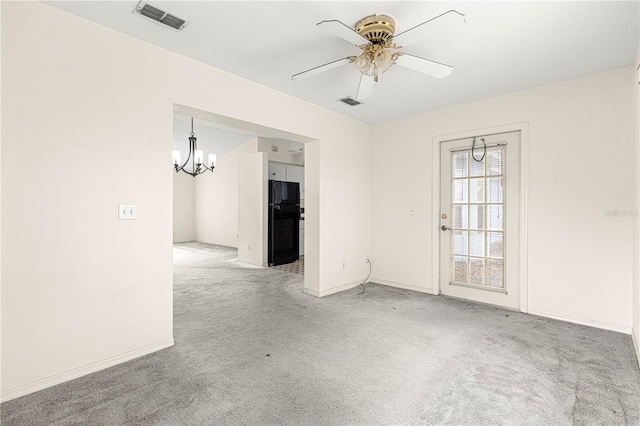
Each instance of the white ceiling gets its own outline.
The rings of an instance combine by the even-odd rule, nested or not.
[[[638,46],[640,9],[638,1],[501,2],[401,1],[157,1],[152,3],[192,22],[181,32],[177,32],[132,13],[138,1],[104,1],[68,2],[54,1],[52,5],[125,33],[323,107],[368,123],[382,122],[632,65]],[[373,96],[362,105],[350,107],[337,101],[340,97],[355,96],[360,75],[352,63],[302,81],[291,81],[291,75],[318,65],[359,53],[358,48],[316,26],[319,21],[337,19],[352,27],[361,18],[377,13],[390,15],[397,20],[396,34],[449,10],[455,9],[466,15],[466,22],[450,18],[430,22],[430,36],[402,50],[408,53],[451,65],[455,68],[451,76],[441,80],[396,66],[382,76],[375,86]]]
[[[286,141],[289,145],[289,149],[290,153],[295,153],[302,152],[304,144],[284,139],[279,139],[268,137],[261,133],[237,127],[232,127],[206,119],[194,118],[193,127],[194,136],[197,138],[197,148],[203,150],[207,159],[207,153],[215,153],[218,158],[230,151],[238,147],[259,136],[274,140]],[[173,149],[182,151],[183,159],[185,159],[189,149],[189,144],[188,140],[191,130],[191,117],[182,114],[174,113],[173,118]]]
[[[198,148],[203,150],[205,154],[212,153],[216,153],[219,157],[254,138],[255,136],[247,134],[238,133],[237,131],[229,131],[220,129],[212,123],[208,121],[198,119],[194,119],[194,135],[196,136]],[[188,151],[189,147],[188,139],[191,131],[191,121],[189,117],[173,113],[173,149],[181,150],[185,156]]]

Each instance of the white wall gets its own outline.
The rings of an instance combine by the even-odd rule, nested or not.
[[[41,3],[11,3],[2,7],[2,177],[2,204],[12,206],[2,210],[2,399],[57,381],[61,376],[70,377],[173,344],[171,275],[172,175],[159,165],[165,164],[171,143],[171,120],[161,118],[171,114],[172,104],[158,88],[168,84],[166,75],[157,72],[158,53],[128,48],[103,38],[104,34]],[[137,221],[117,221],[118,204],[137,204]],[[24,164],[29,164],[29,173],[23,173]]]
[[[292,155],[288,152],[290,146],[288,142],[283,140],[277,140],[260,137],[258,140],[258,150],[268,154],[268,160],[270,161],[293,164],[302,165],[303,157],[299,155]],[[272,150],[274,146],[277,151]]]
[[[195,183],[195,235],[196,241],[238,248],[238,205],[239,201],[238,192],[239,169],[238,164],[241,157],[248,154],[257,152],[257,137],[218,158],[216,167],[212,173],[208,172],[198,176]]]
[[[195,228],[194,223],[195,219],[194,202],[194,193],[195,185],[194,178],[186,173],[181,172],[173,174],[173,243],[182,242],[195,241]]]
[[[180,104],[318,140],[312,154],[305,156],[306,167],[315,172],[307,181],[307,200],[306,226],[315,231],[307,233],[305,288],[322,295],[356,284],[367,273],[365,260],[369,250],[369,126],[116,32],[38,2],[2,2],[2,207],[1,227],[2,299],[1,303],[2,397],[3,401],[172,344],[172,205],[173,169],[167,165],[172,149],[173,104]],[[117,205],[123,203],[138,205],[137,221],[117,221]],[[30,162],[30,173],[21,173],[25,163]],[[341,272],[339,264],[345,258],[348,268]],[[250,104],[237,99],[253,99]]]
[[[294,163],[294,157],[288,153],[289,143],[285,141],[257,137],[218,158],[217,165],[213,173],[206,173],[199,175],[195,181],[194,215],[195,219],[195,240],[201,242],[239,248],[238,238],[241,231],[239,224],[239,214],[238,205],[248,201],[239,197],[239,188],[238,183],[241,176],[239,169],[239,162],[242,157],[252,153],[265,152],[269,161],[280,161],[290,163]],[[278,152],[272,152],[271,146],[277,146]],[[255,264],[262,265],[263,261]]]
[[[631,326],[632,217],[606,217],[605,210],[631,210],[633,206],[633,120],[632,71],[630,67],[611,72],[486,100],[374,126],[371,169],[372,189],[372,243],[373,281],[378,280],[401,286],[410,286],[429,292],[433,289],[431,265],[433,238],[439,238],[438,231],[432,228],[431,198],[432,188],[432,140],[436,136],[521,122],[529,122],[528,181],[528,304],[530,312],[627,332]],[[416,216],[409,216],[409,206],[416,206]]]
[[[264,151],[239,157],[239,180],[238,191],[239,207],[238,225],[239,230],[238,243],[238,261],[260,266],[267,266],[267,217],[268,211],[266,207],[268,198],[267,185],[268,156]]]
[[[633,333],[634,343],[639,362],[640,364],[640,48],[634,64],[635,71],[633,88],[635,105],[634,106],[635,129],[634,142],[634,211],[635,215],[633,219],[634,228],[633,237],[633,294],[632,299]]]

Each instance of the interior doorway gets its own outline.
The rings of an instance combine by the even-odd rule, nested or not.
[[[193,131],[198,140],[198,149],[205,151],[203,157],[212,152],[218,155],[215,170],[194,177],[187,174],[174,173],[174,242],[192,241],[234,248],[238,249],[238,261],[256,266],[267,266],[267,205],[266,190],[272,165],[280,165],[289,169],[288,178],[282,180],[298,182],[304,189],[306,153],[303,146],[314,139],[226,117],[181,105],[174,105],[174,150],[180,149],[183,160],[188,154],[188,140],[191,130],[187,125],[193,116],[195,125]],[[317,243],[304,232],[304,228],[301,224],[298,235],[300,255],[304,256],[304,248]],[[304,275],[304,258],[302,258],[286,271]],[[309,207],[305,205],[303,188],[301,203],[305,220],[309,215]],[[190,235],[184,224],[191,221],[192,230]],[[190,212],[184,205],[192,205]],[[312,203],[310,216],[314,216]],[[176,240],[176,233],[183,234]]]

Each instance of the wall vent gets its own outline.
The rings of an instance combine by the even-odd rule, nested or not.
[[[167,26],[175,30],[179,31],[183,30],[188,23],[185,19],[179,17],[157,6],[153,5],[149,2],[144,0],[141,0],[135,8],[134,13],[153,21]]]
[[[346,97],[344,98],[339,99],[339,101],[344,103],[350,106],[356,106],[361,104],[362,103],[350,97]]]

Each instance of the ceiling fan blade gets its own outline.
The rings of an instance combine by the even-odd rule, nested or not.
[[[318,74],[341,66],[348,63],[352,62],[354,57],[347,57],[342,59],[341,59],[324,64],[310,69],[293,75],[291,80],[299,80],[314,76]]]
[[[453,69],[453,67],[433,61],[422,58],[404,53],[401,53],[396,60],[395,64],[441,79],[450,75]]]
[[[356,100],[360,101],[366,99],[370,98],[373,92],[374,82],[374,76],[369,76],[362,73],[356,97]]]
[[[337,20],[329,20],[323,21],[316,25],[357,46],[368,43],[368,41],[354,30],[348,26],[341,22]]]
[[[462,17],[465,23],[466,23],[465,15],[455,10],[450,10],[441,14],[407,30],[395,35],[393,38],[394,43],[399,46],[406,46],[423,39],[426,37],[429,30],[429,26],[424,24],[426,24],[444,16],[448,14],[448,19],[452,21],[460,16]]]

